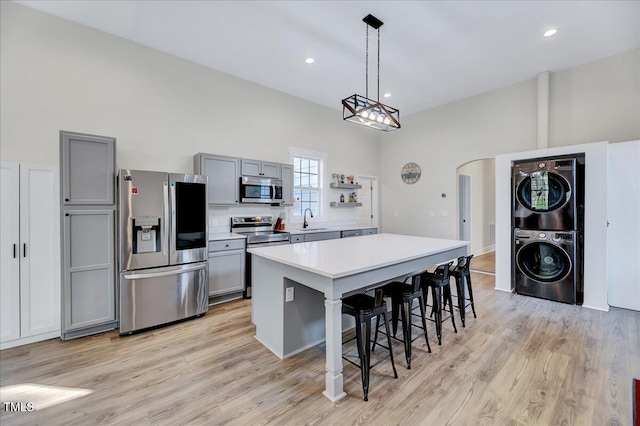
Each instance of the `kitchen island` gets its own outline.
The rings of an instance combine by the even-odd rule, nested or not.
[[[291,356],[326,340],[326,367],[324,396],[335,402],[347,395],[343,392],[342,344],[343,321],[341,297],[378,286],[404,275],[423,270],[430,266],[466,255],[469,249],[469,242],[391,234],[379,234],[346,239],[332,240],[259,248],[247,250],[253,255],[252,272],[253,280],[252,319],[256,327],[256,339],[282,359]]]

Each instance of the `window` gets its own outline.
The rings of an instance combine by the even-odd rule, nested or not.
[[[294,198],[296,201],[291,215],[302,217],[305,211],[308,207],[312,211],[314,216],[320,216],[321,194],[322,187],[321,182],[322,159],[295,155],[293,165],[294,163]]]

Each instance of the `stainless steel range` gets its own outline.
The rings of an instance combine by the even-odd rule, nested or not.
[[[286,244],[290,244],[290,233],[283,231],[274,230],[273,216],[242,216],[231,218],[231,232],[242,234],[247,236],[247,249],[268,246]],[[245,285],[244,298],[251,298],[251,255],[247,252],[246,257]]]

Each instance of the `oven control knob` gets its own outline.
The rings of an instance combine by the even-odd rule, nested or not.
[[[538,164],[538,167],[541,168],[541,169],[546,167],[546,164],[543,162],[542,162]]]
[[[543,239],[546,238],[546,234],[544,233],[539,233],[539,238]]]

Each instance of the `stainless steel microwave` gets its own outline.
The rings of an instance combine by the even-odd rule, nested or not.
[[[242,203],[280,204],[284,203],[283,202],[282,180],[277,179],[253,177],[244,176],[240,178],[240,198]]]

